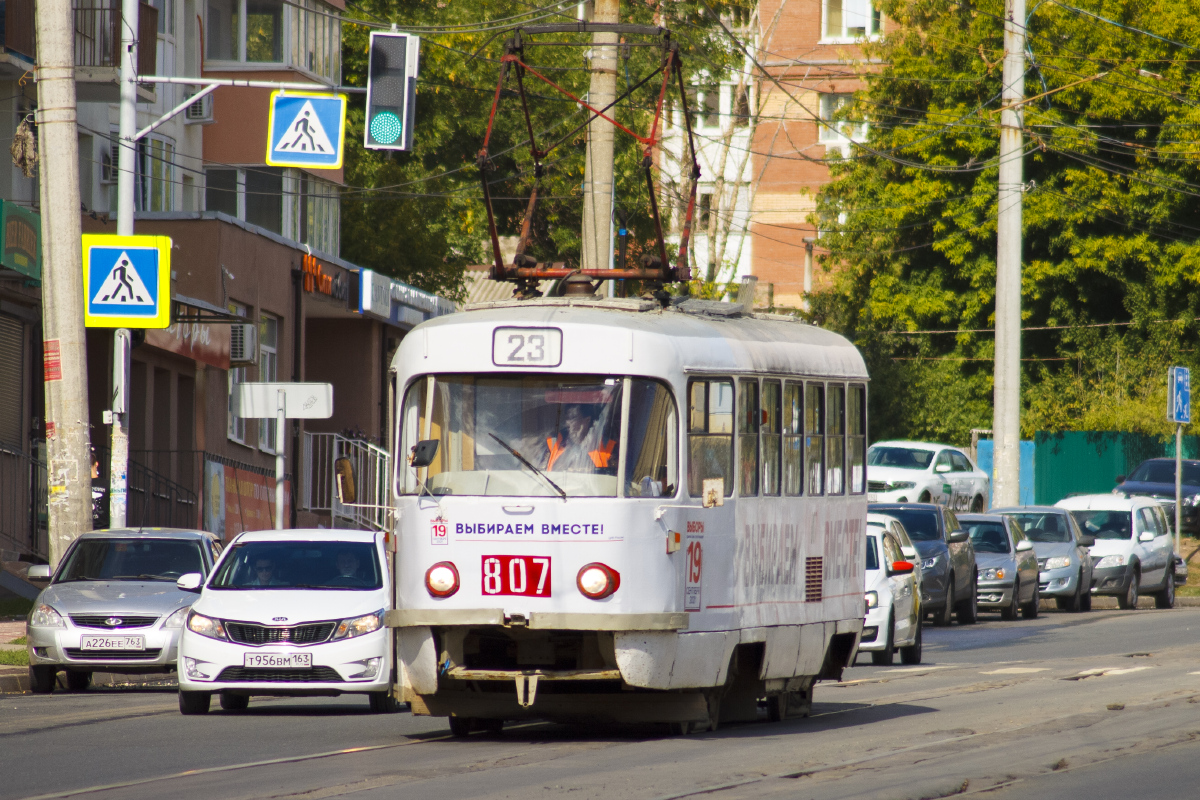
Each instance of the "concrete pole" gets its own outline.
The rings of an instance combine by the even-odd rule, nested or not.
[[[71,0],[39,0],[36,6],[37,70],[39,148],[42,158],[39,170],[42,225],[44,374],[46,416],[49,553],[51,565],[56,565],[73,539],[92,528],[91,469],[85,335],[83,305],[78,139],[74,63],[74,26]]]
[[[608,121],[597,118],[588,127],[584,182],[584,205],[582,225],[582,263],[584,269],[602,269],[611,266],[612,238],[612,205],[614,201],[613,157],[614,128]],[[617,81],[617,35],[613,33],[598,33],[593,35],[591,67],[592,71],[588,101],[595,109],[602,109],[615,100]],[[595,0],[592,22],[613,23],[619,22],[619,0]],[[615,108],[605,114],[614,116]]]
[[[1019,504],[1021,298],[1023,143],[1023,110],[1019,104],[1024,100],[1025,0],[1006,0],[1002,101],[998,193],[998,221],[994,395],[994,437],[993,506],[1010,506]]]
[[[285,507],[284,485],[285,477],[285,446],[286,436],[285,431],[286,419],[285,415],[286,393],[281,389],[277,394],[277,410],[275,440],[276,455],[275,462],[276,477],[275,496],[275,530],[282,530],[284,526],[283,522]]]
[[[139,0],[122,0],[119,126],[117,235],[128,236],[134,235],[135,185],[137,174],[135,135],[137,131],[136,107]],[[127,478],[129,442],[127,405],[117,408],[116,397],[126,398],[129,392],[128,345],[131,331],[119,328],[114,335],[114,380],[118,379],[117,365],[122,358],[125,368],[121,372],[122,387],[114,385],[112,416],[110,476],[110,528],[120,528],[127,524]],[[126,346],[122,351],[122,336]]]

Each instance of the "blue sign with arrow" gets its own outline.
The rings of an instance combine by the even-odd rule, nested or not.
[[[1168,416],[1171,421],[1177,424],[1190,424],[1190,370],[1185,367],[1171,367],[1169,371],[1168,390],[1169,395],[1168,399],[1169,403]]]
[[[340,169],[342,164],[347,101],[345,95],[284,91],[272,92],[269,116],[266,163],[271,166],[294,167],[313,169]]]

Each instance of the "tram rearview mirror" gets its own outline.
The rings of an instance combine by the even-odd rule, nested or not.
[[[435,458],[438,448],[439,440],[432,439],[419,441],[412,449],[409,461],[410,466],[414,468],[421,468],[430,466]]]
[[[702,487],[703,508],[711,508],[723,505],[724,491],[724,478],[704,479]]]
[[[343,456],[336,458],[334,464],[335,479],[339,504],[352,504],[357,501],[356,482],[355,472],[353,463],[349,457]]]

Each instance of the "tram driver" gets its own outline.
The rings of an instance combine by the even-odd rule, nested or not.
[[[560,406],[560,415],[556,432],[546,437],[542,460],[544,468],[547,472],[559,471],[613,474],[617,464],[617,440],[607,437],[602,420],[607,403],[565,403]]]

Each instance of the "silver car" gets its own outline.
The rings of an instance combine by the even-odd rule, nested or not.
[[[1091,610],[1091,588],[1093,580],[1093,561],[1088,550],[1096,541],[1081,529],[1072,515],[1066,509],[1050,506],[1025,506],[993,509],[989,513],[998,513],[1012,518],[1032,543],[1038,560],[1040,593],[1044,597],[1054,597],[1058,608],[1072,613]]]
[[[181,628],[196,594],[178,589],[175,580],[185,573],[209,573],[221,546],[215,535],[205,531],[149,528],[87,532],[74,541],[63,557],[50,585],[38,596],[27,620],[30,683],[33,693],[52,693],[59,671],[66,670],[66,687],[76,691],[88,688],[93,671],[125,673],[162,673],[174,671]],[[48,566],[30,567],[30,578],[50,578]]]
[[[960,514],[957,519],[968,534],[975,549],[978,573],[978,603],[980,610],[999,610],[1004,620],[1014,620],[1019,612],[1026,618],[1037,618],[1039,608],[1039,571],[1033,545],[1011,518],[997,514]]]

